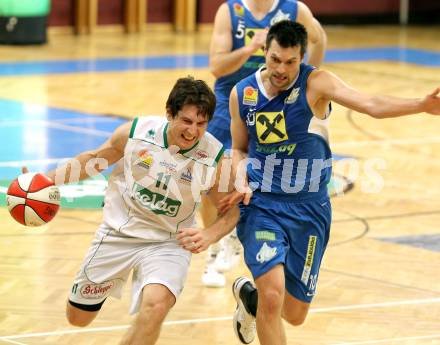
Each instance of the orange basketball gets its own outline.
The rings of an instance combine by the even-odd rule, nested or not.
[[[27,173],[21,175],[11,183],[8,189],[6,199],[9,212],[16,221],[27,226],[39,226],[45,224],[53,219],[58,211],[60,202],[60,195],[58,187],[45,175],[38,173]]]

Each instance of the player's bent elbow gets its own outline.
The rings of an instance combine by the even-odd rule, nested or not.
[[[215,64],[211,62],[209,64],[209,69],[212,75],[217,79],[221,77],[222,76],[221,69]]]
[[[376,119],[380,119],[383,118],[383,113],[380,109],[377,103],[378,102],[370,101],[362,107],[361,112],[370,116]]]
[[[322,46],[326,47],[327,45],[327,35],[323,28],[321,26],[319,30],[320,34],[319,41]]]
[[[210,69],[211,74],[217,79],[221,77],[222,75],[218,70],[214,69]]]
[[[375,118],[376,119],[382,119],[386,117],[382,115],[384,114],[383,113],[374,109],[370,110],[369,110],[365,112],[365,113],[371,117]]]

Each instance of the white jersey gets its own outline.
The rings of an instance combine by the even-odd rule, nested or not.
[[[206,193],[214,183],[218,162],[223,152],[223,145],[208,132],[190,149],[181,151],[175,146],[168,147],[166,132],[169,124],[165,118],[148,116],[135,119],[124,152],[124,156],[117,164],[109,179],[109,185],[105,196],[104,217],[104,224],[128,236],[153,241],[163,241],[171,238],[181,228],[195,226],[194,214],[202,193]]]

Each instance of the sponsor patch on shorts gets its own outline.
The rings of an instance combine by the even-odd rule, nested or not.
[[[306,258],[301,278],[301,281],[307,286],[308,282],[311,272],[312,266],[313,266],[314,256],[316,246],[317,236],[309,236]]]
[[[104,298],[108,296],[111,290],[115,285],[114,281],[107,281],[100,284],[88,283],[82,285],[80,289],[80,293],[83,298],[90,299],[100,299]]]
[[[255,234],[256,240],[263,241],[275,241],[276,239],[276,234],[270,231],[264,230],[259,230],[255,232]]]
[[[257,261],[262,264],[262,263],[267,262],[271,260],[276,256],[277,252],[277,248],[275,247],[271,247],[265,242],[264,242],[259,252],[257,253],[256,258]]]

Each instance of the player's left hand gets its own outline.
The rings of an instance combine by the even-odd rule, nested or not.
[[[239,203],[243,200],[245,195],[235,190],[230,193],[224,197],[218,202],[217,209],[218,213],[221,215],[225,214],[231,208]]]
[[[176,238],[179,242],[180,246],[194,254],[200,253],[205,250],[213,243],[214,239],[210,235],[209,231],[201,228],[184,228],[177,233]]]
[[[425,111],[426,112],[430,114],[436,115],[440,115],[440,97],[439,95],[440,91],[440,87],[438,87],[430,94],[426,96],[423,100]]]

